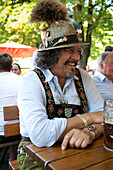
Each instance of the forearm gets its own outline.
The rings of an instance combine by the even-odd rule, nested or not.
[[[99,112],[95,112],[82,114],[83,117],[84,115],[84,117],[87,121],[87,123],[88,125],[96,123],[102,123],[103,121],[103,111],[97,111]]]
[[[60,142],[63,138],[68,132],[74,128],[79,129],[83,129],[84,127],[84,123],[81,118],[80,118],[77,116],[70,118],[67,119],[67,125],[65,130],[62,134],[59,139]],[[103,112],[101,111],[97,112],[95,112],[82,114],[82,116],[86,119],[87,123],[87,125],[101,123],[103,122]],[[100,129],[99,131],[99,135],[101,133]],[[97,124],[96,126],[98,126]]]

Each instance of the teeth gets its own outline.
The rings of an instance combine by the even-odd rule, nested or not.
[[[69,63],[69,65],[74,66],[75,66],[75,63]]]

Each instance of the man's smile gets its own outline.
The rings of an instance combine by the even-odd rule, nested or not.
[[[73,66],[76,67],[77,63],[76,61],[68,61],[70,60],[66,61],[65,65]]]

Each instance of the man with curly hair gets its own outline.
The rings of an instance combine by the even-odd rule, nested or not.
[[[33,169],[40,168],[26,153],[26,144],[32,143],[38,147],[49,147],[53,145],[57,142],[61,142],[61,149],[66,150],[68,143],[70,147],[80,148],[84,148],[91,143],[102,134],[103,128],[101,124],[103,121],[103,100],[98,90],[90,76],[86,71],[77,67],[77,65],[80,60],[82,56],[82,51],[81,46],[90,44],[83,42],[79,42],[77,35],[71,24],[67,20],[67,12],[63,7],[64,11],[62,15],[62,9],[60,12],[60,2],[56,0],[41,0],[36,6],[33,10],[32,17],[31,17],[33,21],[47,18],[49,28],[47,29],[45,41],[45,49],[38,50],[38,56],[36,60],[37,68],[23,76],[19,89],[18,104],[19,109],[20,113],[20,131],[23,138],[19,146],[18,164],[20,169],[24,168],[25,169],[29,168]],[[55,19],[51,18],[56,12],[58,8],[58,15],[55,15]],[[65,19],[61,22],[63,18],[59,16],[63,16],[64,12],[66,14]],[[44,8],[44,13],[42,17],[41,17],[43,9],[40,8]],[[49,16],[45,16],[47,11]],[[57,22],[53,22],[56,18]],[[55,7],[57,3],[58,7]],[[29,167],[27,165],[30,163]],[[52,21],[52,25],[50,24]]]

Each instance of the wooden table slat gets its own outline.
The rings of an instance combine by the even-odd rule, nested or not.
[[[63,152],[59,146],[59,144],[55,144],[53,147],[49,147],[39,148],[32,144],[31,144],[27,146],[26,149],[27,153],[35,160],[39,163],[40,166],[44,166],[44,164],[48,161],[53,161],[57,159],[61,159],[66,157],[72,155],[82,152],[86,151],[84,150],[86,149],[77,149],[69,148],[64,151]],[[102,145],[102,141],[103,137],[101,137],[97,140],[99,141],[95,140],[93,144],[88,146],[87,149],[92,149],[96,147],[98,147]]]
[[[108,163],[113,161],[113,152],[111,152],[107,150],[103,147],[103,137],[101,136],[85,149],[67,148],[67,149],[63,151],[61,150],[61,146],[60,144],[56,144],[52,147],[39,148],[31,144],[26,147],[27,153],[36,161],[37,161],[40,166],[44,167],[45,164],[47,164],[47,169],[51,170],[55,169],[59,170],[63,170],[80,169],[86,169],[91,170],[91,168],[95,167],[95,170],[97,167],[104,168],[104,166],[110,168],[108,167],[112,167]],[[104,164],[105,161],[105,166]]]
[[[109,159],[99,163],[92,166],[90,166],[84,169],[85,170],[113,170],[113,158],[112,158],[110,159]]]
[[[113,153],[107,150],[106,151],[102,145],[100,148],[96,148],[92,150],[87,150],[86,152],[82,152],[78,154],[74,155],[73,155],[69,157],[63,158],[65,159],[56,160],[49,164],[47,165],[53,167],[58,170],[63,169],[61,170],[72,169],[83,169],[91,165],[92,164],[96,164],[100,162],[104,161],[109,158],[113,158]]]

